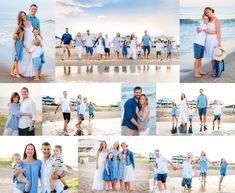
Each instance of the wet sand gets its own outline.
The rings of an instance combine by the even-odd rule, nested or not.
[[[42,78],[38,81],[33,81],[32,78],[16,78],[10,75],[11,67],[13,62],[12,59],[12,52],[11,48],[6,47],[1,45],[0,59],[1,57],[0,64],[1,69],[0,72],[0,82],[3,83],[30,83],[28,82],[35,83],[50,82],[54,82],[55,80],[55,60],[53,57],[49,57],[45,56],[45,61],[47,62],[43,64],[42,73]]]
[[[78,169],[79,169],[78,177],[79,179],[79,193],[105,193],[108,191],[93,191],[91,190],[92,186],[94,173],[95,169],[95,163],[88,163],[84,165],[79,165]],[[149,181],[148,183],[149,175],[149,164],[147,163],[138,163],[137,161],[136,166],[134,173],[135,177],[135,181],[133,182],[132,183],[132,193],[148,193],[149,191]],[[120,191],[116,191],[116,193],[121,193]]]

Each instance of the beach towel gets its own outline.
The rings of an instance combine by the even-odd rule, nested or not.
[[[216,78],[219,78],[224,70],[225,70],[224,67],[224,60],[219,61],[215,60],[214,61],[213,69],[217,72],[211,76],[213,77]]]

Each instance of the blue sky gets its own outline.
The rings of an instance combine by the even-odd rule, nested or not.
[[[151,35],[167,34],[171,35],[178,36],[178,20],[177,14],[179,5],[178,1],[162,0],[141,0],[137,1],[133,0],[112,0],[108,1],[102,0],[58,0],[56,9],[57,25],[57,30],[56,28],[57,35],[61,35],[63,33],[66,26],[70,28],[70,32],[74,35],[78,31],[85,32],[89,28],[91,32],[98,33],[101,31],[104,33],[108,33],[112,37],[119,31],[123,34],[127,34],[135,32],[137,36],[141,36],[146,28]]]

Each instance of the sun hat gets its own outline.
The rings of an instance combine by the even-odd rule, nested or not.
[[[221,47],[216,47],[213,52],[213,59],[220,61],[225,59],[227,55],[227,52]]]

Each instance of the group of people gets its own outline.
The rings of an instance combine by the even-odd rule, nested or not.
[[[194,174],[193,164],[194,165],[198,163],[199,163],[200,174],[201,182],[205,184],[206,183],[207,183],[206,179],[208,171],[208,164],[211,163],[207,157],[205,152],[201,150],[201,155],[197,158],[193,158],[195,157],[191,153],[187,153],[185,161],[182,163],[183,171],[182,182],[181,184],[184,189],[184,192],[186,192],[190,193],[192,188],[192,181]],[[172,167],[174,171],[180,168],[176,166],[176,165],[169,160],[166,159],[161,153],[159,149],[158,149],[154,151],[156,159],[154,165],[154,186],[157,184],[159,191],[162,192],[167,189],[166,183],[168,175],[168,171],[167,167],[169,163]],[[225,158],[222,158],[220,164],[220,172],[219,189],[221,189],[222,181],[223,183],[223,178],[226,176],[228,164]]]
[[[78,121],[76,125],[77,130],[75,134],[76,135],[83,135],[83,132],[81,126],[86,117],[86,111],[88,111],[89,115],[89,124],[90,124],[94,117],[94,113],[95,107],[93,102],[89,102],[88,104],[88,101],[86,97],[82,98],[81,94],[78,94],[77,99],[77,104],[76,108],[77,116]],[[63,96],[60,100],[55,110],[55,115],[60,107],[61,107],[64,120],[64,126],[63,133],[64,135],[68,135],[68,125],[70,121],[71,117],[72,107],[71,100],[68,96],[68,92],[67,91],[63,91]]]
[[[187,123],[188,122],[190,123],[188,131],[188,133],[192,133],[192,125],[194,113],[193,110],[193,106],[188,104],[188,102],[185,93],[181,94],[181,101],[179,105],[178,106],[174,100],[172,103],[171,113],[172,121],[172,132],[173,134],[177,132],[177,127],[180,126],[184,127]],[[198,90],[200,93],[196,101],[196,110],[198,110],[198,113],[200,121],[200,132],[205,131],[207,130],[206,119],[208,104],[208,99],[206,95],[204,93],[203,89]],[[222,110],[222,106],[218,99],[214,100],[214,104],[212,106],[214,116],[212,129],[214,130],[216,121],[217,121],[217,127],[218,131],[220,129],[220,125]],[[179,108],[179,116],[177,112],[177,111]]]
[[[24,11],[19,11],[17,22],[17,26],[15,31],[13,35],[13,60],[14,60],[11,71],[11,75],[18,78],[23,77],[33,77],[33,80],[39,80],[41,76],[42,70],[42,64],[45,63],[44,54],[42,47],[42,36],[40,30],[40,22],[36,15],[38,9],[37,5],[33,4],[30,7],[28,16]]]
[[[86,35],[82,36],[82,35],[79,31],[73,41],[72,35],[68,32],[70,30],[66,27],[65,32],[62,36],[60,45],[64,44],[63,45],[63,55],[62,60],[64,60],[66,51],[67,49],[68,55],[69,60],[71,55],[70,46],[74,43],[77,55],[80,61],[82,58],[82,48],[85,47],[86,51],[86,59],[91,61],[94,51],[94,47],[96,47],[98,56],[98,60],[104,59],[110,59],[111,53],[111,43],[113,46],[113,50],[117,60],[122,55],[123,59],[140,59],[144,58],[145,59],[149,59],[149,55],[151,50],[151,45],[156,44],[154,45],[156,48],[156,56],[158,60],[163,60],[162,55],[162,51],[164,47],[160,38],[156,43],[154,43],[148,33],[146,29],[142,38],[141,43],[137,43],[137,41],[134,33],[131,34],[130,39],[130,43],[128,43],[126,39],[122,41],[119,31],[114,38],[110,40],[107,33],[104,38],[101,32],[95,40],[88,29]],[[172,44],[169,39],[166,46],[167,58],[171,60],[171,56],[173,52],[173,48]],[[128,54],[128,46],[130,49]]]
[[[129,192],[131,191],[131,182],[134,181],[134,177],[135,161],[133,152],[129,150],[127,144],[123,141],[120,145],[119,142],[115,142],[112,147],[113,148],[108,149],[106,141],[102,141],[96,155],[96,166],[93,183],[92,188],[92,190],[117,191],[117,185],[120,189],[120,191],[124,191]],[[120,147],[121,145],[122,150],[121,152]]]
[[[140,135],[141,136],[145,136],[149,135],[150,131],[149,124],[149,120],[150,108],[148,102],[148,97],[144,94],[142,92],[142,88],[138,86],[134,88],[134,97],[127,100],[124,105],[124,113],[122,123],[122,131],[123,135],[128,136],[136,136]]]
[[[8,104],[8,114],[3,135],[6,136],[34,136],[35,134],[35,126],[37,118],[37,110],[36,105],[33,99],[29,97],[29,90],[26,86],[21,89],[21,98],[20,95],[16,92],[12,93],[10,100]],[[21,99],[22,96],[22,101]]]
[[[199,27],[197,27],[196,32],[196,37],[194,43],[194,55],[195,61],[194,65],[195,71],[195,77],[202,77],[202,76],[207,74],[213,77],[216,77],[216,69],[215,62],[218,61],[222,61],[224,60],[226,56],[226,52],[221,46],[221,27],[220,20],[214,15],[214,11],[215,10],[210,7],[206,7],[202,16],[202,20]],[[201,65],[203,57],[204,58],[208,58],[211,62],[211,71],[209,74],[205,72],[203,72]]]
[[[19,153],[14,153],[12,157],[12,169],[14,186],[14,193],[38,193],[39,186],[38,182],[41,178],[41,193],[63,193],[63,191],[69,188],[64,177],[68,175],[68,171],[63,160],[62,153],[62,145],[55,145],[53,149],[53,154],[51,154],[51,146],[49,142],[44,142],[41,147],[41,149],[43,156],[41,160],[38,159],[36,149],[34,145],[30,143],[26,145],[23,155],[23,160]]]

